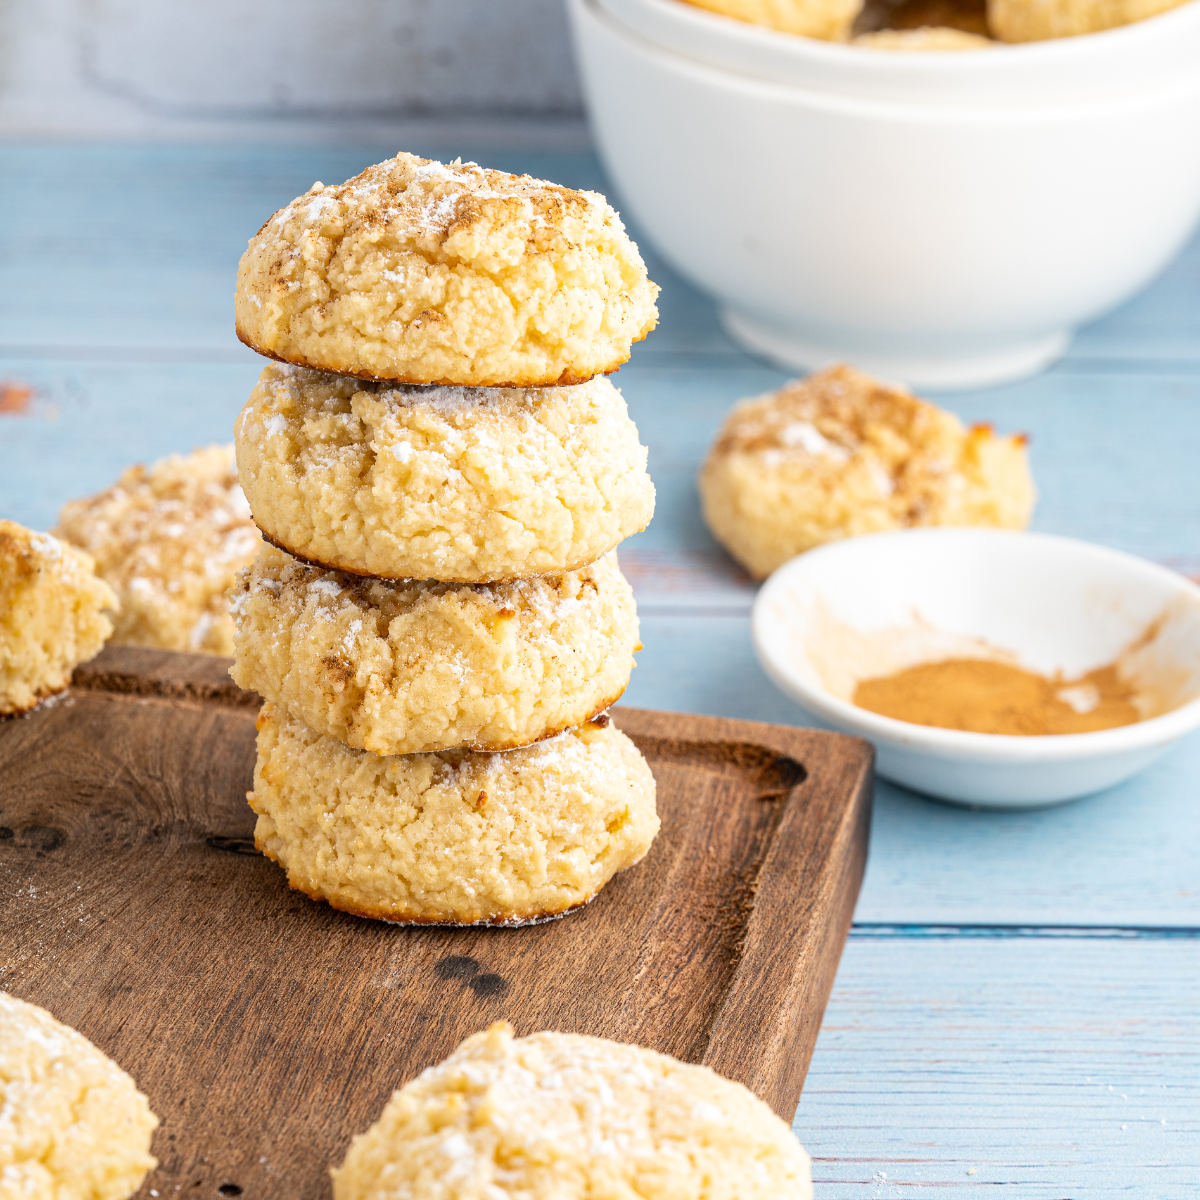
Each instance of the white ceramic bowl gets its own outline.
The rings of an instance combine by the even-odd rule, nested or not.
[[[853,538],[812,550],[777,569],[759,592],[753,611],[753,639],[759,659],[772,680],[821,724],[872,740],[880,774],[913,789],[955,802],[992,807],[1032,807],[1069,800],[1114,785],[1141,770],[1184,734],[1200,727],[1200,588],[1169,570],[1121,552],[1066,538],[983,529],[923,529]],[[1134,725],[1083,734],[1026,737],[979,734],[915,725],[861,709],[849,701],[859,680],[947,657],[986,656],[998,650],[1010,652],[1026,669],[1073,678],[1118,659],[1121,676],[1134,683],[1150,716]],[[1140,649],[1131,650],[1149,629],[1153,634]]]
[[[631,213],[680,272],[719,299],[728,331],[747,346],[790,368],[811,369],[839,359],[919,387],[968,387],[1016,378],[1038,369],[1064,349],[1074,328],[1121,302],[1147,283],[1186,242],[1200,210],[1200,0],[1133,26],[1072,39],[969,53],[890,53],[816,42],[749,26],[670,0],[567,0],[596,146]]]

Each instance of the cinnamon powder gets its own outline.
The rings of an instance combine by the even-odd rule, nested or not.
[[[1135,689],[1120,679],[1114,664],[1099,668],[1073,681],[1048,677],[1004,663],[979,659],[960,658],[916,665],[886,676],[859,681],[852,702],[865,709],[910,723],[973,732],[1027,736],[1082,733],[1128,725],[1142,719],[1134,703]]]

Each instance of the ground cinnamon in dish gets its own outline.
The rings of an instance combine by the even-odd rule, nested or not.
[[[1073,681],[1047,677],[1001,662],[963,658],[920,664],[888,675],[858,682],[852,702],[867,710],[915,724],[983,733],[1030,736],[1082,733],[1131,724],[1142,719],[1134,703],[1135,690],[1120,678],[1114,665],[1099,668]]]

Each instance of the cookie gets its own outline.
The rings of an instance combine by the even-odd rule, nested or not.
[[[693,5],[741,21],[767,27],[784,32],[829,41],[847,41],[853,23],[862,7],[862,0],[684,0]]]
[[[403,153],[336,187],[319,184],[271,217],[250,242],[239,266],[235,307],[238,337],[257,352],[290,363],[368,379],[425,384],[523,387],[576,383],[615,370],[656,323],[655,286],[616,212],[599,195],[458,162],[446,165]]]
[[[610,707],[627,687],[639,636],[633,594],[612,553],[579,571],[490,586],[367,580],[301,564],[275,548],[265,548],[230,595],[237,628],[233,680],[280,706],[318,732],[381,755],[419,753],[457,747],[494,751],[523,746],[579,724]]]
[[[28,710],[45,698],[67,687],[74,667],[96,656],[113,630],[111,614],[118,606],[118,599],[109,586],[95,576],[91,557],[50,535],[31,531],[12,521],[0,520],[0,717]]]
[[[356,915],[404,923],[525,924],[557,916],[589,901],[612,876],[642,859],[658,830],[653,776],[636,746],[604,717],[527,748],[492,754],[462,751],[380,757],[316,732],[268,702],[259,716],[258,756],[250,805],[258,815],[255,845],[286,870],[290,887]]]
[[[152,1134],[159,1122],[130,1077],[79,1033],[57,1021],[47,1011],[0,991],[0,1195],[6,1200],[126,1200],[158,1162],[149,1152]]]
[[[748,1089],[713,1072],[640,1047],[577,1034],[542,1032],[517,1040],[508,1024],[500,1022],[464,1041],[451,1055],[395,1092],[373,1127],[353,1140],[340,1169],[333,1170],[333,1200],[448,1200],[452,1197],[527,1200],[811,1200],[810,1160],[788,1126]]]
[[[966,430],[958,418],[896,386],[885,384],[849,367],[839,366],[788,384],[775,393],[742,402],[728,416],[703,465],[698,480],[704,518],[717,540],[758,579],[797,554],[837,538],[914,526],[988,526],[1017,529],[1028,525],[1036,495],[1030,474],[1024,436],[1000,437],[984,424]]]
[[[876,50],[905,51],[968,51],[994,48],[997,43],[982,35],[950,27],[927,26],[908,29],[883,29],[862,34],[854,38],[853,45]]]
[[[269,540],[296,557],[342,571],[392,579],[426,579],[447,582],[495,582],[578,569],[604,555],[626,537],[644,528],[653,515],[654,489],[646,470],[647,455],[620,394],[604,377],[577,386],[529,390],[437,388],[380,385],[284,365],[268,365],[235,423],[239,474],[256,521]]]
[[[1067,37],[1096,32],[1133,23],[1162,13],[1179,6],[1184,0],[988,0],[988,22],[994,36],[1004,42],[1019,43]]]
[[[115,623],[113,642],[230,656],[233,646],[233,627],[225,594],[252,559],[261,542],[238,482],[232,446],[210,446],[185,456],[171,455],[148,468],[138,465],[126,470],[115,485],[89,498],[68,502],[60,512],[58,535],[95,556],[97,573],[116,590],[122,605]]]

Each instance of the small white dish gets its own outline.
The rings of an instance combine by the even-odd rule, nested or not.
[[[769,677],[819,723],[874,742],[879,775],[947,801],[991,808],[1028,808],[1060,803],[1113,786],[1144,768],[1182,736],[1200,727],[1200,588],[1172,571],[1127,554],[1074,539],[995,530],[937,528],[871,535],[833,543],[795,558],[774,572],[757,595],[752,621],[755,650]],[[911,724],[862,709],[850,701],[858,682],[920,663],[955,657],[1001,657],[1030,670],[1071,679],[1119,659],[1118,672],[1136,685],[1147,718],[1128,726],[1081,734],[1025,737],[973,733]]]
[[[1200,155],[1187,151],[1200,137],[1200,0],[1133,25],[1080,37],[966,53],[894,53],[814,41],[734,21],[674,0],[567,0],[594,140],[625,206],[675,269],[718,300],[724,326],[738,342],[791,370],[812,370],[839,360],[922,389],[983,386],[1032,374],[1064,351],[1074,329],[1127,299],[1151,280],[1183,246],[1200,216]]]

